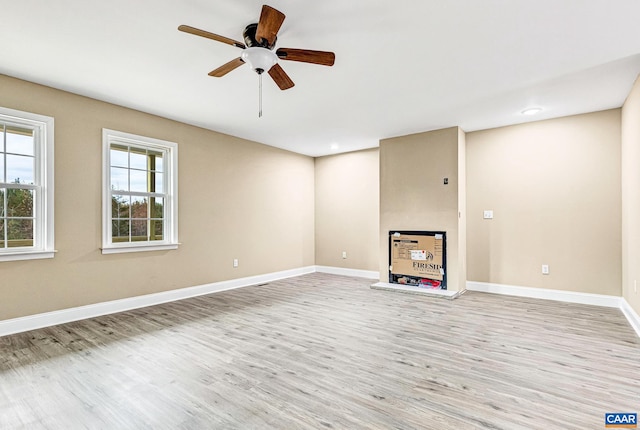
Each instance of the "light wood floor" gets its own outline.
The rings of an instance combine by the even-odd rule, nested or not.
[[[618,309],[492,295],[470,292],[455,301],[369,289],[371,280],[316,274],[0,338],[0,429],[359,429],[604,429],[604,412],[640,412],[640,342]]]

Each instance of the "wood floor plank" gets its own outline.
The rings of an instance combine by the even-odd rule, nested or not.
[[[640,341],[619,310],[607,308],[469,292],[455,301],[369,289],[370,280],[323,274],[315,274],[47,328],[0,338],[0,429],[384,429],[544,429],[603,428],[604,412],[637,412],[640,408]]]

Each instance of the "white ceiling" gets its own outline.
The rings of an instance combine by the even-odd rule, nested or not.
[[[244,27],[258,19],[263,2],[252,0],[112,0],[103,2],[83,0],[2,0],[0,73],[13,76],[281,148],[313,156],[376,147],[380,139],[458,125],[468,131],[612,108],[621,106],[640,70],[640,0],[625,0],[330,0],[318,1],[268,0],[270,5],[287,15],[279,34],[277,47],[335,51],[337,61],[333,67],[280,61],[297,86],[283,92],[265,75],[262,118],[258,118],[258,77],[246,64],[222,78],[207,77],[207,72],[240,55],[241,49],[176,30],[182,23],[241,41]],[[543,107],[543,112],[533,117],[521,116],[520,111],[531,106]]]

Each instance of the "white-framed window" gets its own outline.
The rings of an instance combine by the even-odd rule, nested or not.
[[[178,147],[176,143],[107,129],[103,129],[103,229],[102,254],[174,249],[178,248]]]
[[[0,261],[8,261],[53,258],[54,253],[54,119],[50,117],[6,108],[0,108]]]

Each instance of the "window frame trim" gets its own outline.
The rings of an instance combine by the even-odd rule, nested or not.
[[[101,250],[103,254],[109,254],[135,252],[173,250],[179,247],[178,236],[178,144],[174,142],[103,128],[102,133],[102,144],[103,148],[102,161],[102,245]],[[167,237],[161,241],[151,242],[125,242],[113,243],[111,239],[111,209],[110,166],[110,148],[112,143],[121,143],[129,146],[142,147],[149,149],[159,149],[167,154],[164,170],[166,181],[165,185],[166,191],[167,218],[170,217],[169,224],[166,228]]]
[[[53,258],[56,252],[55,245],[54,171],[55,167],[54,151],[55,122],[54,118],[49,116],[2,107],[0,107],[0,120],[34,128],[34,154],[36,159],[34,177],[38,184],[24,184],[28,188],[36,189],[40,188],[41,192],[39,198],[34,201],[34,217],[36,225],[34,235],[34,242],[38,246],[28,247],[17,247],[10,251],[0,250],[0,262]]]

